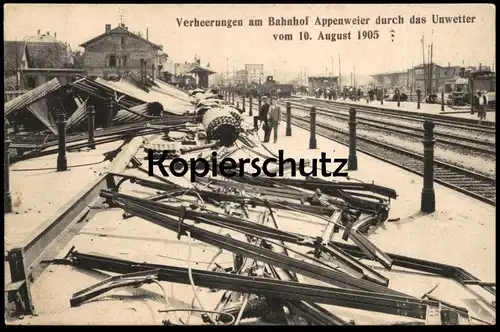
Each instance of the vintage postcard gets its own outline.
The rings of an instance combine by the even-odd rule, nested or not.
[[[4,226],[5,324],[19,325],[496,325],[496,62],[495,6],[491,4],[4,4]]]

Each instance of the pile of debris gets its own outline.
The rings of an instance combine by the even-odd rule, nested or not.
[[[56,78],[29,92],[12,100],[5,104],[5,116],[10,126],[11,149],[16,153],[9,161],[14,162],[58,152],[58,126],[55,119],[61,114],[67,115],[65,125],[67,149],[71,151],[119,140],[129,140],[134,136],[185,129],[185,123],[196,123],[205,127],[208,139],[220,141],[222,145],[232,145],[242,132],[240,110],[226,104],[220,99],[210,99],[207,95],[205,100],[211,100],[214,104],[209,104],[199,101],[196,114],[188,112],[181,114],[166,111],[164,105],[158,102],[146,102],[113,87],[113,83],[83,78],[63,86]],[[142,84],[137,72],[129,71],[123,80],[132,82],[139,89],[145,90],[152,86],[162,86],[151,81]],[[95,142],[84,142],[87,136],[86,132],[95,129]],[[94,123],[91,129],[89,125],[89,108],[96,112],[92,115]]]
[[[322,305],[330,305],[410,318],[413,324],[430,324],[461,325],[480,320],[471,316],[467,309],[447,303],[428,294],[419,298],[391,289],[387,276],[362,261],[367,260],[389,271],[395,266],[453,279],[464,285],[474,283],[493,295],[496,288],[481,281],[461,268],[385,252],[365,236],[369,229],[388,221],[391,199],[398,198],[394,189],[355,181],[337,182],[314,177],[267,177],[243,172],[233,177],[201,176],[193,170],[198,164],[187,171],[192,175],[191,181],[157,176],[139,177],[130,173],[109,173],[108,189],[101,189],[100,195],[109,207],[123,209],[123,219],[129,219],[131,223],[144,220],[170,231],[181,242],[187,240],[188,268],[113,258],[72,250],[62,259],[56,259],[54,263],[121,274],[75,293],[70,300],[71,306],[78,306],[115,288],[163,282],[192,285],[194,297],[190,308],[166,308],[165,325],[189,324],[177,318],[176,312],[201,313],[202,322],[213,325],[237,325],[243,320],[253,318],[276,324],[301,325],[355,325],[351,317],[342,317]],[[84,94],[87,105],[100,98],[116,111],[112,119],[120,118],[120,125],[96,131],[96,142],[163,131],[160,143],[154,141],[143,143],[145,154],[173,163],[181,155],[185,161],[200,158],[215,172],[214,155],[220,160],[241,152],[267,158],[275,158],[257,150],[261,145],[249,125],[242,121],[241,110],[225,103],[217,91],[193,91],[196,114],[157,116],[161,109],[158,105],[141,103],[90,80],[82,79],[69,85]],[[191,268],[192,241],[199,241],[220,249],[204,270]],[[288,221],[294,218],[307,222],[319,221],[324,228],[320,234],[286,230],[278,224],[281,218]],[[214,291],[225,290],[215,310],[206,310],[198,297],[198,286]],[[43,155],[58,143],[50,140],[38,145],[28,156]],[[223,250],[233,254],[233,263],[229,265],[216,262]],[[131,163],[133,168],[148,174],[139,158],[134,157]],[[77,146],[86,134],[77,133],[67,138]],[[130,114],[143,116],[136,124],[125,121]],[[24,98],[31,103],[24,107],[39,115],[32,106],[36,97]],[[53,90],[61,91],[57,84],[50,83]],[[147,197],[137,195],[145,192],[152,193]],[[244,165],[232,165],[243,171]],[[196,299],[200,307],[193,307]],[[133,75],[126,79],[136,80]]]
[[[389,288],[389,279],[373,268],[363,263],[362,258],[377,263],[388,270],[395,266],[455,279],[464,285],[472,280],[480,284],[479,280],[460,268],[384,252],[370,241],[365,235],[370,227],[375,227],[387,221],[391,199],[397,199],[397,193],[392,189],[376,185],[351,181],[333,182],[318,178],[270,178],[248,174],[231,178],[197,177],[195,183],[185,186],[160,177],[152,180],[124,173],[114,173],[113,177],[117,185],[100,193],[110,207],[123,209],[123,218],[137,217],[157,225],[176,234],[178,240],[186,239],[189,253],[194,240],[218,247],[219,251],[211,261],[207,270],[188,268],[112,258],[72,250],[65,258],[56,262],[86,269],[93,269],[122,274],[75,293],[70,302],[72,306],[77,306],[115,288],[161,281],[191,285],[194,293],[192,308],[167,308],[168,317],[163,323],[167,325],[180,325],[189,323],[176,318],[175,312],[201,313],[202,322],[213,325],[238,325],[241,320],[256,318],[268,323],[294,325],[355,325],[353,320],[343,318],[324,308],[324,304],[399,316],[413,319],[412,324],[437,324],[452,325],[469,324],[472,318],[467,310],[447,303],[426,294],[426,298],[417,298]],[[287,218],[286,212],[308,220],[323,220],[326,229],[319,235],[297,233],[280,229],[278,220]],[[225,290],[215,310],[205,309],[197,296],[196,287],[203,287],[213,291]],[[260,153],[249,146],[236,144],[232,148],[220,147],[215,152],[222,158],[243,150]],[[126,181],[136,186],[152,190],[156,194],[145,198],[131,194],[145,189],[121,189]],[[219,265],[216,260],[223,250],[233,253],[233,266]],[[204,146],[207,158],[214,152],[213,147]],[[495,289],[488,285],[482,287],[494,295]],[[304,277],[324,284],[320,285],[304,281]],[[192,151],[183,151],[187,158]],[[196,299],[200,307],[193,307]],[[224,236],[221,231],[230,232]]]

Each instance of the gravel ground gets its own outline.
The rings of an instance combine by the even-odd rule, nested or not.
[[[458,151],[450,149],[448,145],[436,144],[435,155],[436,159],[442,161],[476,171],[489,176],[496,177],[496,172],[495,168],[496,162],[496,158],[492,157],[487,157],[478,153],[473,153],[469,151],[464,152],[463,150]],[[368,130],[367,129],[357,128],[357,133],[362,136],[404,148],[410,151],[421,154],[423,149],[422,144],[419,140],[414,137],[406,137],[400,134],[393,134],[372,129]],[[348,124],[343,120],[337,120],[331,117],[318,115],[317,119],[321,122],[343,130],[348,130]],[[465,156],[468,160],[465,161]]]

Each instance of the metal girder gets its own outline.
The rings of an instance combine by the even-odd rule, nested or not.
[[[479,279],[463,269],[459,267],[410,257],[386,252],[385,254],[392,260],[392,265],[437,275],[444,277],[453,279],[464,286],[467,286],[467,281],[472,280],[479,282]],[[364,259],[365,255],[358,247],[335,241],[329,243],[340,248],[352,256]],[[494,287],[486,285],[478,285],[490,293],[496,296],[496,291]]]
[[[268,199],[268,200],[229,194],[215,192],[207,190],[200,190],[195,193],[192,191],[187,191],[184,195],[198,197],[199,194],[204,200],[211,201],[215,200],[218,201],[227,201],[243,203],[253,206],[263,206],[277,208],[296,210],[321,215],[326,215],[330,216],[335,210],[334,208],[328,207],[311,206],[307,205],[291,203],[285,200],[281,201]],[[112,175],[130,180],[133,183],[149,188],[158,190],[167,191],[174,189],[180,189],[185,188],[173,183],[161,183],[126,174],[115,173]]]
[[[192,269],[191,271],[194,283],[198,286],[202,287],[231,290],[243,293],[258,294],[271,298],[276,298],[284,300],[294,300],[328,304],[358,309],[422,319],[426,319],[426,311],[428,306],[438,307],[440,302],[418,299],[410,297],[335,288],[322,286],[303,284],[291,281],[286,281],[224,273]],[[71,252],[66,259],[54,261],[60,264],[68,264],[85,269],[94,269],[123,274],[148,270],[159,269],[158,280],[186,284],[190,284],[188,268],[183,268],[164,265],[142,263],[95,255],[76,252]]]
[[[185,209],[185,218],[194,220],[196,222],[202,222],[208,224],[217,225],[221,224],[247,232],[251,232],[258,236],[264,236],[272,239],[276,239],[299,244],[308,237],[288,232],[278,230],[267,226],[261,225],[245,219],[226,214],[222,214],[203,212],[196,210]],[[161,213],[177,216],[180,214],[182,207],[170,205],[162,202],[148,200],[125,194],[118,193],[108,190],[101,190],[101,197],[134,202],[142,206]]]
[[[385,200],[377,196],[360,193],[355,191],[369,191],[395,199],[397,195],[393,189],[388,188],[371,184],[348,182],[331,182],[316,178],[307,178],[306,180],[283,178],[274,177],[272,178],[265,178],[262,176],[254,177],[248,173],[243,177],[231,177],[232,180],[242,183],[262,186],[264,188],[273,187],[281,185],[300,188],[313,191],[320,189],[324,194],[344,200],[346,205],[350,205],[356,209],[360,209],[366,212],[374,212],[378,213],[387,211],[387,204]]]
[[[110,188],[114,183],[109,174],[104,174],[82,192],[72,199],[58,211],[55,218],[42,223],[35,232],[26,238],[22,245],[16,248],[9,250],[7,254],[12,282],[6,288],[10,302],[15,301],[17,312],[34,315],[35,311],[30,292],[30,286],[46,266],[41,262],[51,259],[68,244],[71,239],[85,223],[76,223],[89,212],[89,205],[99,198],[99,192],[103,189]],[[143,137],[136,137],[129,143],[115,159],[109,169],[113,172],[122,172],[139,149],[143,141]]]
[[[285,255],[277,253],[265,248],[257,247],[251,244],[231,238],[193,226],[184,223],[180,224],[178,220],[158,213],[150,209],[145,208],[134,202],[118,199],[113,202],[121,201],[119,205],[127,212],[175,232],[179,233],[181,231],[185,232],[189,231],[193,238],[220,248],[279,267],[340,287],[403,296],[407,295],[366,280],[358,279],[349,275],[309,263],[293,259]]]
[[[186,218],[199,222],[221,226],[220,222],[227,227],[231,227],[237,230],[272,239],[280,240],[299,245],[308,246],[315,248],[321,252],[327,253],[337,259],[349,268],[353,269],[363,278],[380,284],[386,286],[388,285],[388,279],[369,267],[354,259],[334,246],[329,245],[327,240],[325,243],[316,243],[312,237],[306,237],[300,234],[282,231],[272,228],[254,223],[248,220],[225,214],[207,213],[199,211],[190,210],[186,210]],[[100,194],[104,197],[112,199],[114,198],[128,200],[136,203],[143,207],[147,207],[157,212],[173,215],[179,215],[181,207],[169,205],[165,203],[161,203],[107,190],[103,190]],[[361,245],[376,257],[384,254],[380,250],[371,244],[362,234],[356,233],[357,237],[361,237],[365,240],[359,244]],[[371,222],[373,217],[362,219],[360,226]],[[187,192],[183,189],[176,192],[180,194]],[[131,182],[136,182],[132,178]]]

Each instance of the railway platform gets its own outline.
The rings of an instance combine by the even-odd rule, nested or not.
[[[438,115],[443,116],[443,118],[449,117],[453,118],[462,119],[478,120],[477,113],[472,115],[469,111],[457,111],[445,105],[445,112],[441,112],[441,104],[432,104],[420,103],[420,109],[417,109],[417,103],[413,102],[401,102],[399,107],[397,106],[397,102],[384,101],[382,106],[379,101],[372,101],[368,104],[364,98],[358,101],[342,100],[331,101],[327,99],[310,97],[304,97],[308,100],[320,100],[326,102],[334,102],[351,104],[382,109],[387,109],[411,112],[412,113],[418,113],[424,115],[426,114],[435,116]],[[496,111],[487,111],[486,122],[496,122]]]
[[[369,239],[384,251],[462,267],[481,279],[490,281],[495,279],[495,208],[435,184],[437,211],[429,216],[419,213],[422,178],[358,152],[359,171],[349,171],[350,177],[394,188],[399,195],[397,200],[392,201],[389,220],[396,219],[370,231]],[[190,285],[169,283],[163,291],[155,284],[134,288],[120,289],[105,297],[74,308],[68,304],[72,294],[108,277],[98,272],[92,273],[69,266],[51,264],[32,286],[31,291],[38,315],[16,320],[13,324],[104,324],[131,325],[160,324],[163,317],[158,311],[168,305],[178,308],[188,308],[194,299]],[[86,218],[85,225],[59,254],[61,259],[73,245],[79,251],[130,260],[187,267],[189,261],[194,269],[206,269],[218,248],[194,240],[187,249],[185,236],[180,241],[175,234],[137,217],[123,218],[123,210],[112,208]],[[487,321],[494,320],[492,314],[460,285],[448,279],[426,276],[418,276],[394,268],[390,271],[379,270],[390,279],[391,288],[419,297],[439,283],[433,294],[453,304],[467,307],[474,316]],[[49,180],[47,172],[35,172],[29,180],[40,184],[31,188],[14,174],[11,180],[12,186],[30,190],[33,203],[50,199],[52,204],[62,206],[83,186],[104,168],[81,167],[77,176],[73,167],[71,176],[80,182],[62,186],[47,186],[47,183],[64,183],[66,173],[53,173]],[[317,150],[308,150],[309,132],[293,125],[291,138],[285,136],[285,122],[280,125],[278,143],[257,147],[258,152],[269,155],[283,149],[286,157],[297,158],[319,158],[322,151],[334,158],[347,158],[348,148],[317,135]],[[299,220],[288,214],[279,212],[280,229],[307,234],[317,234],[325,227],[310,220]],[[353,319],[359,324],[372,324],[389,323],[393,320],[384,321],[378,314],[359,310],[331,307],[338,316]],[[207,309],[213,308],[220,298],[220,293],[201,291],[197,294]],[[121,190],[148,198],[155,191],[139,191],[131,183],[124,183]],[[232,253],[224,252],[217,261],[221,265],[233,263]],[[54,165],[58,156],[54,155],[29,162]],[[94,152],[87,162],[98,162],[106,146]],[[144,174],[129,168],[126,173],[147,178]],[[478,292],[491,304],[492,299],[479,288]],[[32,230],[36,228],[37,220],[28,218]],[[8,237],[22,236],[17,228]],[[143,160],[145,153],[136,153],[137,159]],[[256,322],[246,321],[240,325],[252,325]],[[68,157],[69,166],[77,162]],[[116,148],[108,145],[108,151]],[[400,322],[406,320],[398,316]]]
[[[27,235],[36,230],[39,225],[47,219],[52,217],[66,203],[68,199],[74,196],[96,179],[111,164],[103,154],[118,148],[122,142],[114,142],[106,144],[97,145],[95,150],[67,153],[67,160],[70,171],[56,172],[57,154],[20,161],[10,166],[10,190],[13,204],[13,212],[4,216],[5,235],[4,252],[19,244]]]

